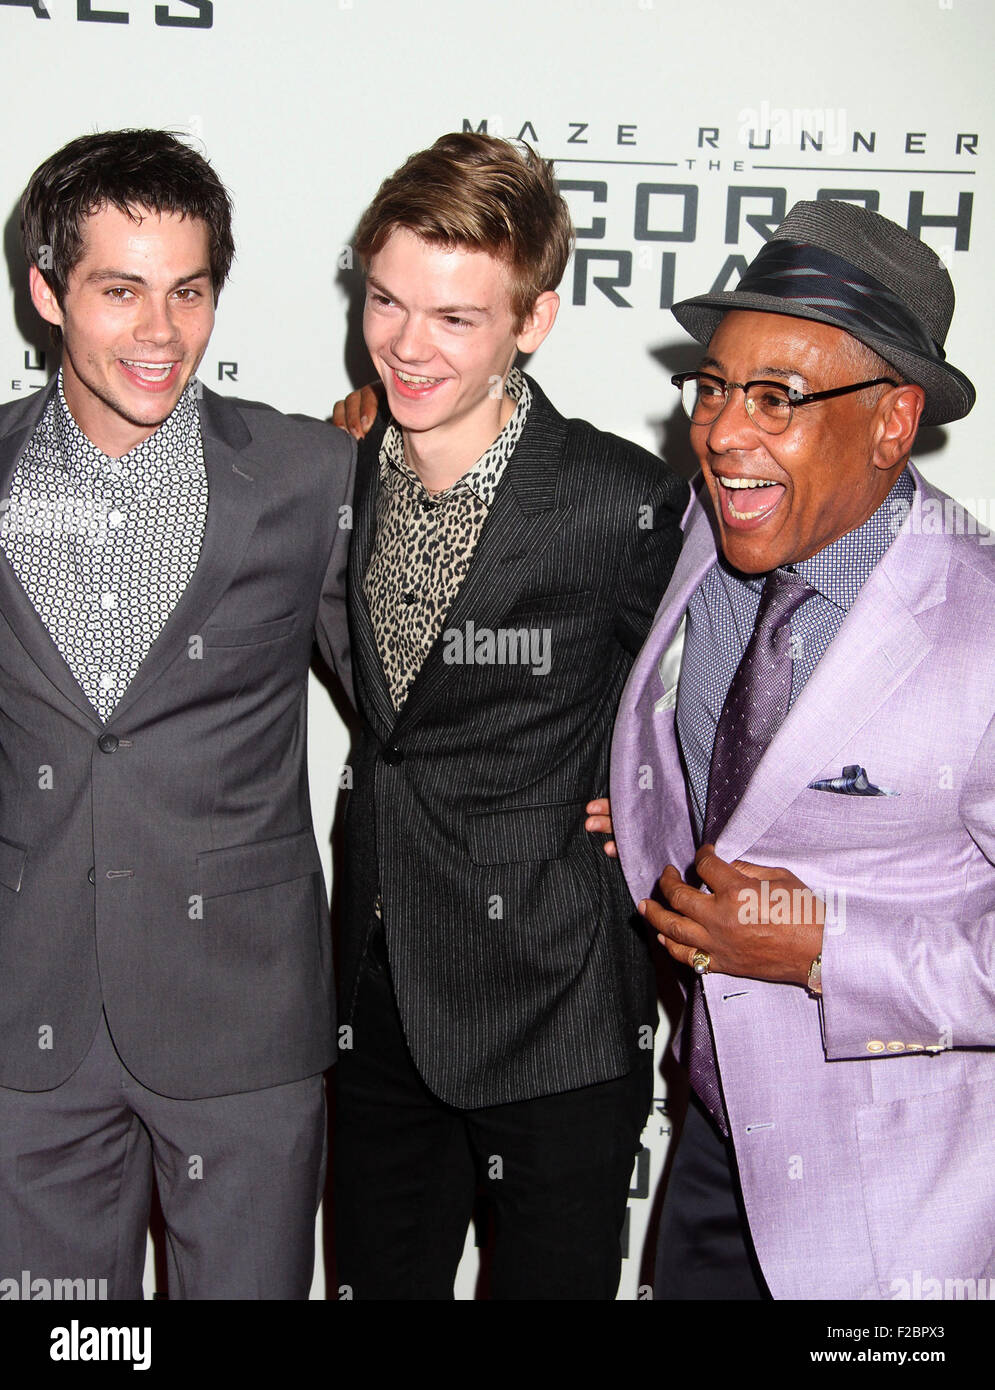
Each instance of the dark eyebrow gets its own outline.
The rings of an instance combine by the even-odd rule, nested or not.
[[[491,310],[481,306],[468,304],[462,305],[456,304],[436,307],[432,312],[443,315],[449,315],[467,313],[490,314]],[[371,276],[367,276],[367,284],[397,303],[404,303],[388,287]]]
[[[467,313],[490,314],[491,311],[486,307],[469,304],[461,305],[457,304],[449,306],[441,306],[435,310],[436,313],[448,315]]]
[[[91,272],[86,278],[86,282],[95,284],[111,282],[134,284],[144,287],[148,286],[147,280],[143,277],[133,273],[121,271],[110,268]],[[180,277],[169,286],[169,291],[174,290],[197,280],[210,277],[210,269],[205,267]]]
[[[797,368],[769,364],[760,366],[756,369],[756,374],[751,376],[751,380],[757,380],[771,378],[779,378],[787,380],[793,377],[800,379],[804,384],[808,385],[808,379],[805,374]],[[722,364],[712,357],[707,356],[701,362],[701,369],[713,368],[722,373]]]

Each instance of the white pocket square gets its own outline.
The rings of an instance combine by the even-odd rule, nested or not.
[[[678,682],[680,674],[686,628],[686,615],[682,620],[672,640],[661,656],[657,669],[659,678],[664,688],[664,693],[654,704],[654,713],[660,713],[676,707]]]

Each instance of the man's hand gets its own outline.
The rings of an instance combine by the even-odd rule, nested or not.
[[[333,410],[332,421],[334,425],[347,431],[357,440],[362,439],[369,431],[375,419],[382,390],[379,380],[352,392],[343,400],[336,402]]]
[[[587,817],[584,828],[591,833],[602,833],[613,836],[610,802],[608,798],[594,799],[586,805]],[[617,858],[617,847],[612,837],[604,843],[603,848],[606,855],[612,858]]]
[[[686,883],[672,864],[667,866],[658,884],[669,907],[645,899],[638,908],[659,936],[659,940],[676,960],[689,965],[696,950],[709,954],[711,972],[770,981],[806,985],[812,961],[821,953],[825,904],[793,874],[785,868],[760,866],[745,861],[725,862],[716,855],[713,844],[701,847],[694,861],[698,876],[711,892],[700,891]]]

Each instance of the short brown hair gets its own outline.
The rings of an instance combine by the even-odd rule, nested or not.
[[[519,329],[542,292],[557,288],[573,247],[573,228],[568,207],[557,189],[551,165],[526,145],[520,148],[511,142],[481,133],[465,132],[444,135],[429,149],[413,154],[397,171],[386,179],[360,221],[354,242],[364,265],[382,248],[394,230],[405,228],[432,244],[483,251],[506,263],[510,272],[512,311]]]
[[[209,162],[170,132],[154,129],[126,129],[77,137],[43,162],[32,176],[19,202],[22,244],[29,265],[37,266],[62,306],[70,274],[84,254],[83,225],[86,219],[109,205],[134,218],[138,209],[201,219],[208,227],[210,270],[215,301],[226,279],[234,256],[231,199]]]

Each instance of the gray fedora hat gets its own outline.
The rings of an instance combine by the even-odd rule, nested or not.
[[[934,251],[899,225],[860,206],[836,200],[798,202],[750,264],[735,290],[701,295],[675,304],[672,311],[680,324],[699,342],[707,344],[726,311],[753,310],[814,320],[840,328],[878,353],[908,381],[922,386],[926,393],[923,424],[940,424],[964,417],[975,403],[975,388],[967,377],[945,361],[943,346],[954,309],[954,290],[948,271]]]

